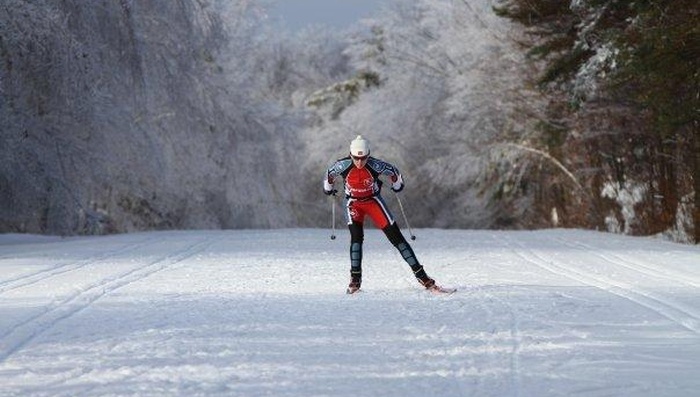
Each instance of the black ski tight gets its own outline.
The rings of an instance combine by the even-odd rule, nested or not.
[[[361,265],[362,261],[362,246],[364,238],[363,224],[350,224],[349,228],[351,235],[350,255],[351,267],[351,277],[354,279],[360,279],[362,271]]]
[[[418,279],[424,279],[428,277],[419,262],[412,248],[401,232],[397,224],[394,223],[382,229],[388,239],[399,251],[404,259],[411,268]],[[362,251],[362,246],[364,239],[364,231],[363,224],[354,223],[349,225],[351,237],[350,253],[351,265],[351,275],[361,275]]]

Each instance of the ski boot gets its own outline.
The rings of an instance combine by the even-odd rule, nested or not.
[[[361,278],[359,277],[352,277],[351,281],[346,291],[347,294],[353,294],[359,291],[361,286]]]

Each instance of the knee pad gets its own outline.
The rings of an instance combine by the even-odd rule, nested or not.
[[[411,268],[414,268],[420,265],[419,264],[414,252],[408,243],[402,242],[397,245],[397,247],[404,260],[408,263]]]
[[[353,273],[357,273],[361,272],[362,256],[362,243],[351,242],[350,253],[351,269]]]

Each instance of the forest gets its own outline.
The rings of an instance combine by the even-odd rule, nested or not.
[[[326,167],[347,153],[349,141],[360,133],[372,140],[373,154],[400,167],[407,185],[401,196],[412,226],[430,228],[527,229],[559,227],[589,229],[636,235],[657,235],[677,242],[700,243],[700,42],[700,5],[694,0],[645,0],[632,2],[611,0],[393,0],[379,13],[344,31],[315,25],[293,35],[271,27],[262,0],[63,0],[4,0],[0,12],[0,232],[68,235],[122,233],[146,230],[317,227],[330,227],[332,202],[322,194],[321,181]]]

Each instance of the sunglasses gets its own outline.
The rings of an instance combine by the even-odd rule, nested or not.
[[[351,158],[354,160],[359,161],[363,161],[368,159],[369,155],[361,156],[352,156],[351,154]]]

